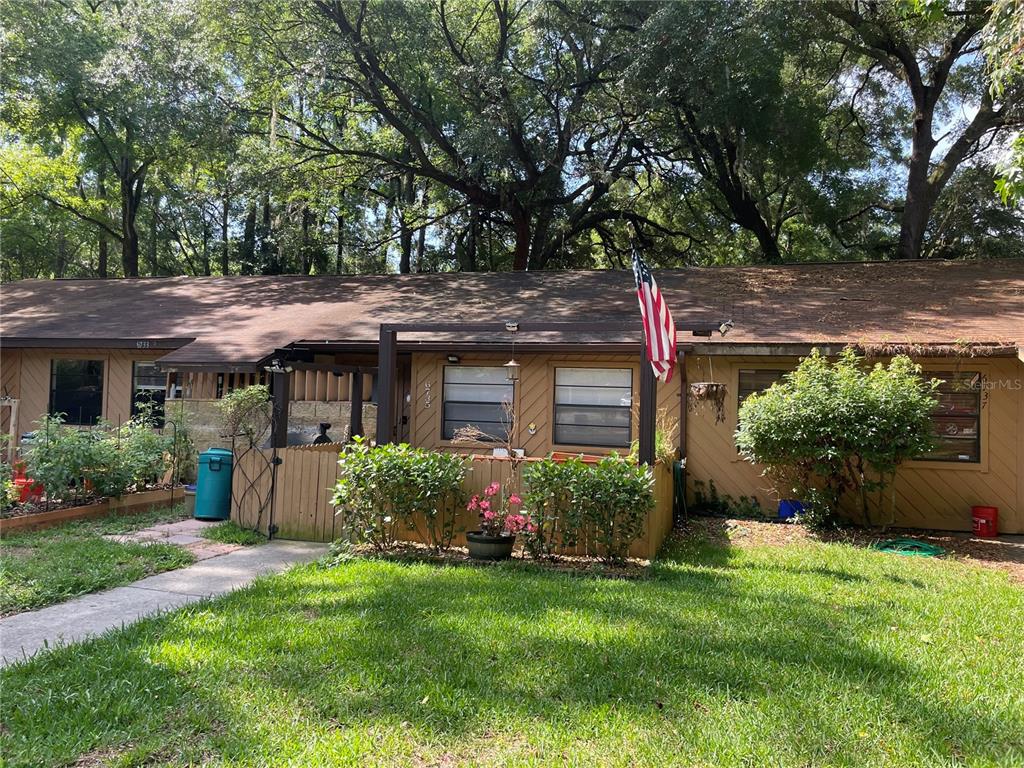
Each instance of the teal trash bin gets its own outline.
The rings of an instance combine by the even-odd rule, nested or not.
[[[200,453],[196,492],[194,518],[204,520],[227,520],[230,515],[233,455],[230,450],[215,448]]]

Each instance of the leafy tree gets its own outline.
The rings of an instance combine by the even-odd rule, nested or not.
[[[146,181],[156,163],[200,144],[218,120],[216,77],[204,57],[191,4],[138,0],[122,3],[85,1],[29,3],[6,0],[1,12],[11,32],[7,37],[2,80],[7,95],[3,117],[27,137],[43,139],[57,131],[82,130],[83,166],[106,181],[106,174],[117,181],[121,220],[115,228],[105,217],[66,198],[53,197],[41,192],[50,202],[95,225],[105,235],[121,243],[124,276],[139,275],[138,215],[143,203]]]
[[[865,78],[876,78],[889,88],[905,87],[910,146],[900,218],[900,230],[895,257],[909,259],[923,256],[925,235],[939,197],[959,167],[983,151],[1010,128],[1022,120],[1022,89],[1019,83],[995,92],[988,74],[978,62],[982,31],[991,18],[992,8],[988,0],[964,0],[963,4],[933,0],[901,0],[889,3],[859,0],[830,0],[815,7],[832,23],[825,35],[841,43],[858,62]],[[971,118],[959,117],[963,106],[976,107]]]

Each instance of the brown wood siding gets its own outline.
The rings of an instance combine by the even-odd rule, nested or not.
[[[115,424],[128,420],[131,416],[132,396],[132,362],[137,361],[150,361],[158,359],[162,353],[154,351],[139,351],[123,349],[95,348],[76,348],[72,349],[23,349],[20,357],[19,384],[21,396],[17,429],[18,434],[33,430],[38,420],[47,413],[49,405],[51,362],[55,359],[90,359],[103,361],[103,417]]]
[[[20,398],[21,388],[21,363],[22,355],[21,350],[14,349],[0,351],[0,395],[16,399]],[[10,417],[11,409],[3,408],[0,412],[0,433],[8,434],[10,427]]]
[[[999,506],[1001,533],[1024,533],[1024,394],[1024,365],[1010,357],[962,360],[929,359],[921,361],[927,370],[979,370],[986,385],[982,406],[981,434],[982,460],[979,464],[910,461],[899,470],[896,483],[898,526],[934,528],[946,530],[971,530],[970,506],[982,504]],[[739,368],[793,368],[797,358],[741,357],[722,358],[691,357],[686,364],[689,382],[712,380],[727,383],[726,421],[717,425],[708,407],[690,412],[688,419],[688,477],[691,500],[694,481],[714,482],[720,494],[755,496],[766,509],[774,509],[779,496],[757,467],[743,460],[736,451],[734,436],[737,420],[737,389]],[[876,520],[879,513],[872,509]]]

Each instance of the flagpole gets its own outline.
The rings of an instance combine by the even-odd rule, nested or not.
[[[639,394],[638,459],[641,464],[653,465],[655,458],[656,404],[657,381],[648,355],[646,343],[641,343],[640,381]]]

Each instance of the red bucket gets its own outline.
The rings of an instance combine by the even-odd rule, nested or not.
[[[998,534],[998,508],[989,506],[972,506],[972,514],[973,532],[976,537],[995,538]]]

